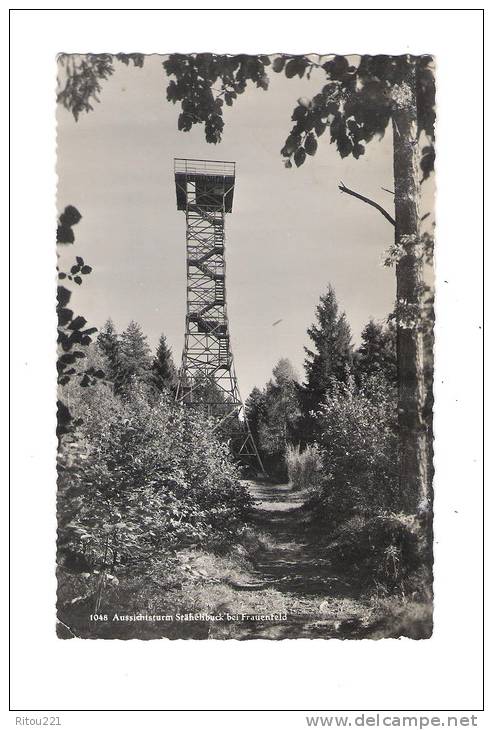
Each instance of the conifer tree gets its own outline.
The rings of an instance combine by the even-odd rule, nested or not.
[[[115,391],[118,392],[121,376],[120,349],[118,335],[111,318],[108,318],[102,329],[98,332],[97,345],[104,358],[105,362],[104,370],[106,379],[114,383]]]
[[[160,392],[167,390],[173,390],[176,384],[177,372],[173,360],[171,349],[168,345],[165,335],[161,334],[151,368],[151,381],[155,388]]]
[[[307,377],[306,390],[311,407],[320,402],[326,392],[330,390],[332,379],[346,383],[352,364],[351,330],[344,314],[339,312],[338,305],[333,287],[329,285],[327,293],[320,297],[320,302],[316,309],[316,322],[308,330],[308,334],[314,345],[313,350],[305,348],[308,357],[305,361],[305,368]]]
[[[133,379],[143,383],[149,383],[150,379],[152,361],[150,355],[150,349],[146,337],[143,333],[139,324],[132,320],[125,331],[121,334],[119,347],[122,384],[123,389],[129,386]]]
[[[385,326],[372,320],[363,328],[362,337],[362,342],[355,355],[355,374],[359,383],[365,377],[382,373],[390,384],[397,384],[396,336],[395,327],[391,325]]]

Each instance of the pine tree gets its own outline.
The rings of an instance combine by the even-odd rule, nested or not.
[[[127,328],[122,334],[120,338],[120,361],[122,386],[125,390],[130,384],[133,379],[143,383],[149,383],[150,377],[151,365],[150,348],[139,324],[132,320]]]
[[[162,334],[159,340],[157,349],[151,367],[151,381],[155,388],[160,392],[167,390],[172,391],[176,385],[177,372],[173,360],[171,349],[167,343],[166,337]]]
[[[320,297],[320,302],[316,310],[316,323],[308,329],[308,334],[314,345],[314,350],[304,348],[308,356],[304,363],[307,377],[306,390],[311,407],[320,402],[326,392],[330,390],[332,379],[346,383],[352,364],[351,331],[344,313],[339,313],[338,305],[334,289],[330,285],[327,293]]]
[[[99,333],[97,339],[97,345],[104,358],[105,364],[104,368],[106,379],[112,382],[115,388],[115,392],[118,392],[121,384],[122,369],[121,365],[120,346],[118,335],[111,318],[109,318]]]
[[[396,384],[397,378],[396,339],[395,327],[391,325],[386,327],[372,319],[362,331],[362,342],[355,355],[355,373],[357,381],[361,382],[363,378],[373,375],[383,374],[389,383]]]

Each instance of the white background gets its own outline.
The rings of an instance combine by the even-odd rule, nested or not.
[[[14,10],[12,17],[12,479],[12,708],[9,724],[15,725],[15,715],[62,714],[65,726],[130,727],[135,725],[236,727],[305,727],[304,714],[356,710],[439,710],[471,712],[482,705],[481,628],[481,338],[481,178],[482,90],[481,11],[449,10],[311,10],[100,11]],[[438,112],[437,141],[437,322],[436,331],[435,630],[432,640],[235,642],[135,641],[60,641],[54,636],[55,577],[55,373],[54,252],[55,200],[55,56],[57,52],[117,52],[123,50],[149,52],[241,52],[432,53],[437,56]],[[157,714],[65,713],[81,709],[158,710],[301,710],[299,714],[258,713]]]

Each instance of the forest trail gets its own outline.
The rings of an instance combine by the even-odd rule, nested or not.
[[[254,500],[243,542],[232,546],[228,554],[215,554],[197,547],[177,553],[180,571],[172,575],[173,584],[165,585],[166,573],[157,580],[128,582],[124,593],[118,583],[106,586],[104,613],[152,613],[184,616],[184,620],[141,623],[138,638],[203,639],[352,639],[409,636],[420,639],[429,634],[430,606],[413,602],[407,607],[398,596],[380,599],[372,592],[364,589],[356,571],[340,563],[340,552],[333,546],[324,521],[314,520],[307,503],[309,494],[294,490],[288,485],[273,485],[257,481],[244,482]],[[64,602],[63,624],[70,633],[61,637],[136,639],[134,625],[126,620],[118,624],[108,621],[88,624],[87,616],[93,612],[94,597],[91,592],[78,599]],[[212,619],[200,617],[203,612],[211,615]]]
[[[250,620],[221,626],[212,631],[210,638],[265,639],[300,638],[348,638],[362,631],[361,608],[355,605],[352,588],[338,572],[330,559],[326,545],[314,528],[304,507],[307,494],[294,490],[288,485],[274,485],[253,481],[244,481],[255,501],[251,522],[257,533],[260,541],[254,562],[255,568],[249,584],[236,586],[238,603],[243,603],[242,594],[247,592],[259,607],[258,614],[283,614],[280,618],[272,620]]]
[[[293,491],[289,485],[269,485],[251,481],[246,485],[255,500],[255,506],[252,520],[261,533],[267,536],[267,544],[257,558],[257,567],[265,583],[284,591],[323,597],[329,592],[331,587],[341,580],[334,573],[332,565],[314,531],[313,524],[309,521],[303,508],[308,494],[298,491]]]

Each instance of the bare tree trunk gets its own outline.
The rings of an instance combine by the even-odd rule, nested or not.
[[[398,413],[400,448],[400,488],[403,507],[410,512],[422,514],[429,512],[431,499],[428,470],[428,456],[427,433],[424,412],[426,393],[424,373],[424,353],[421,317],[423,282],[423,256],[419,232],[419,150],[417,134],[416,97],[416,73],[414,59],[409,59],[409,81],[400,84],[394,95],[393,131],[394,141],[395,214],[395,241],[397,253],[396,271],[397,287],[396,317],[397,321]]]

